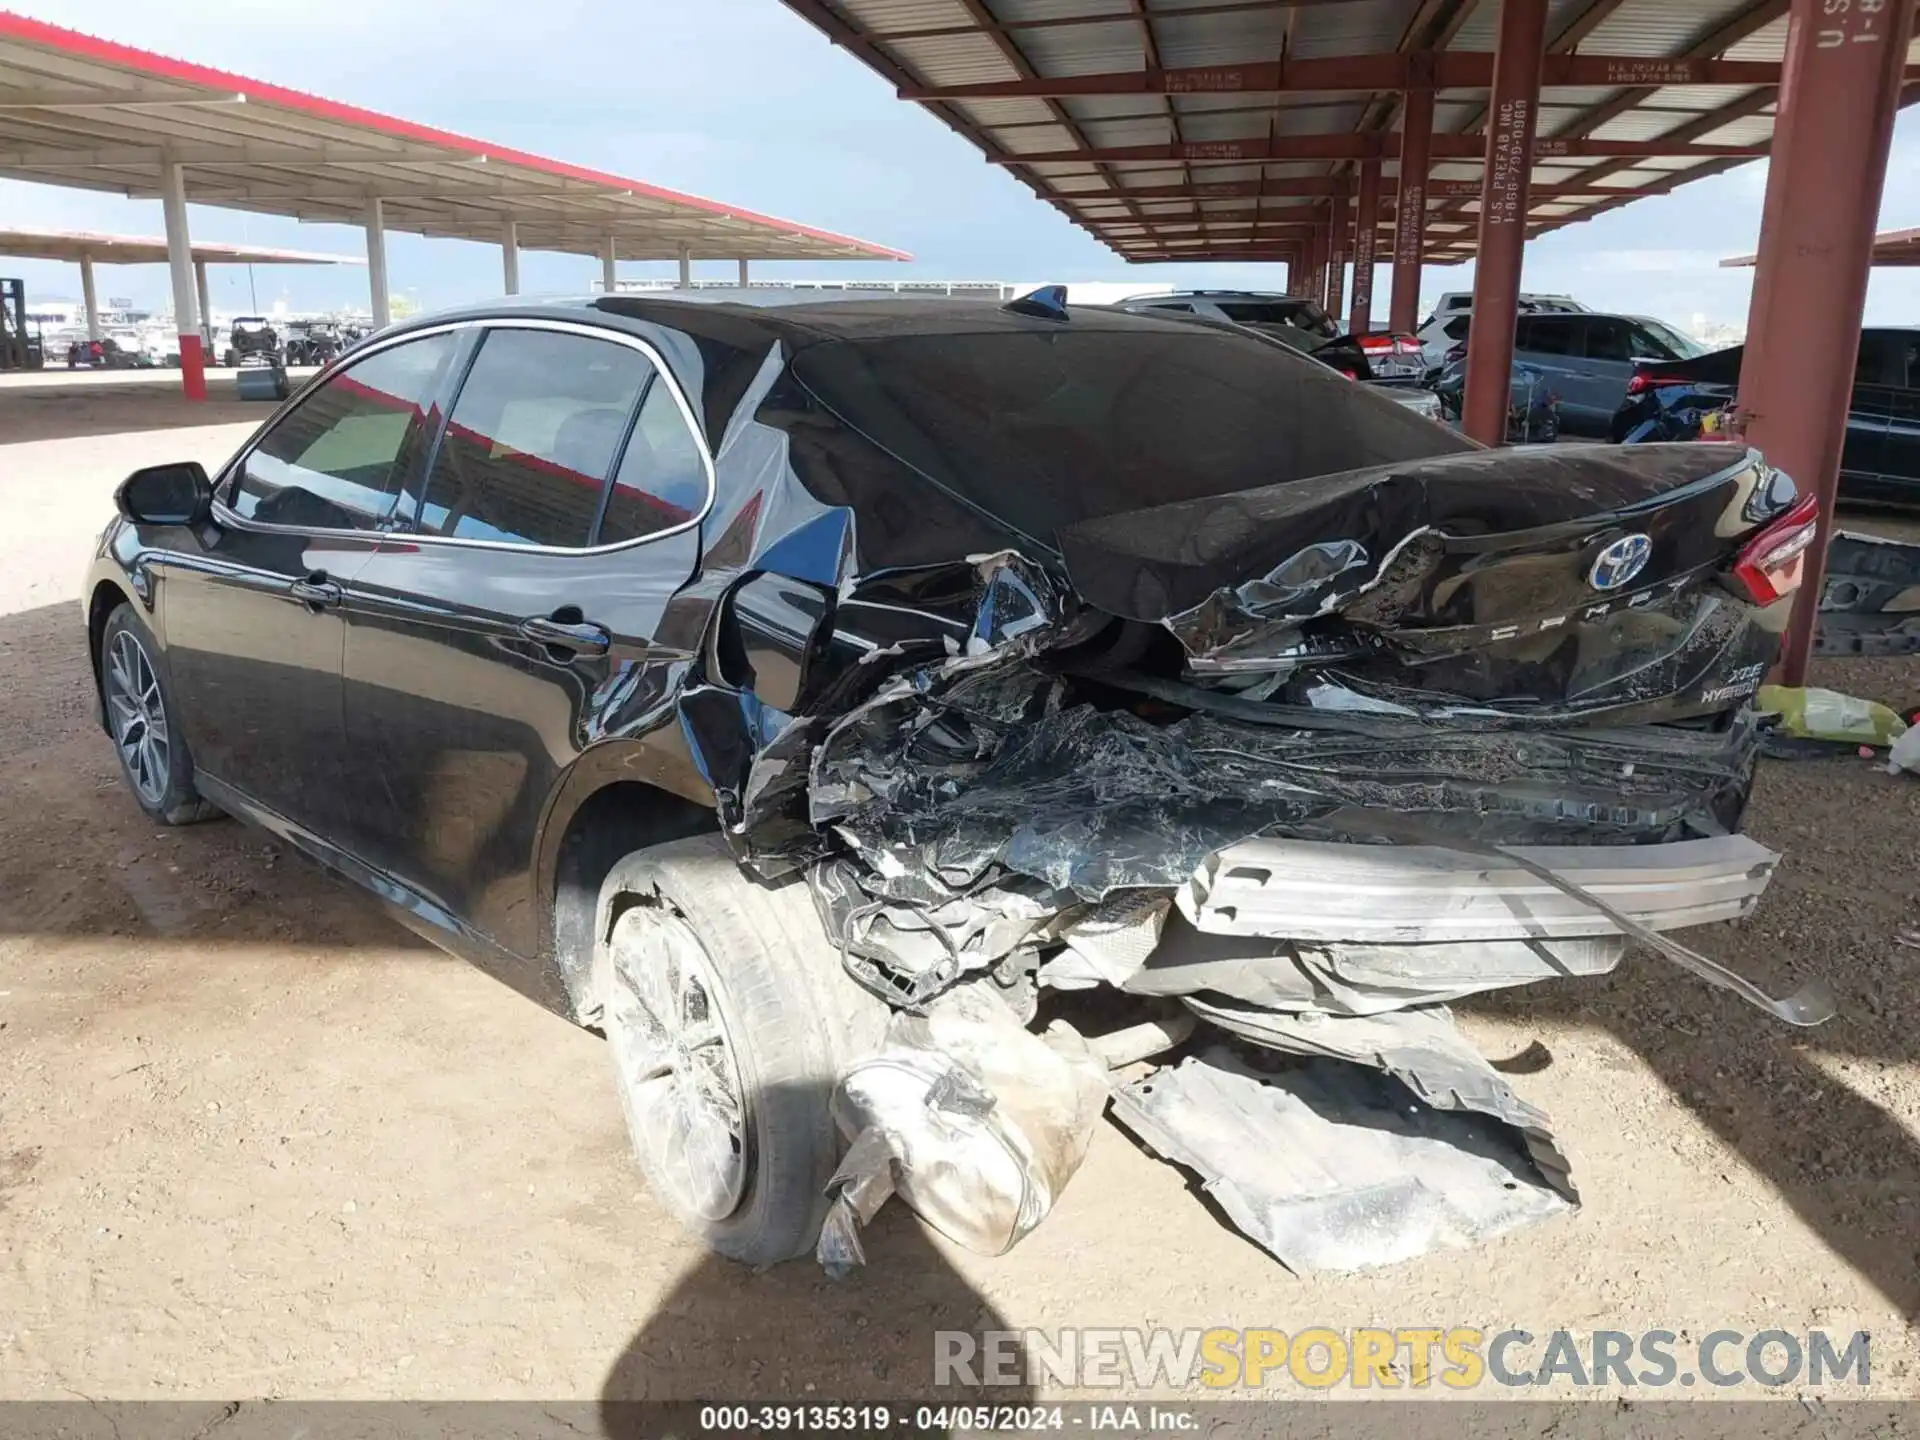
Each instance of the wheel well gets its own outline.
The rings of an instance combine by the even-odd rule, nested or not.
[[[110,581],[103,580],[96,585],[89,599],[88,612],[88,638],[90,666],[97,691],[99,685],[100,667],[105,624],[112,613],[121,603],[130,603],[126,592]]]
[[[712,831],[718,822],[713,809],[644,783],[621,780],[594,792],[573,814],[558,846],[553,889],[553,953],[578,1021],[591,1024],[597,1017],[597,998],[591,994],[594,944],[594,924],[600,887],[616,863],[630,853],[655,844]]]

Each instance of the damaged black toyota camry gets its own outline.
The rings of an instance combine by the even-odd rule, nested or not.
[[[84,610],[102,717],[138,803],[162,824],[226,813],[257,823],[372,891],[420,933],[606,1036],[638,1159],[658,1195],[718,1252],[760,1264],[814,1251],[836,1272],[860,1261],[859,1228],[891,1193],[963,1243],[1003,1251],[1043,1217],[1107,1107],[1151,1148],[1196,1173],[1235,1221],[1294,1269],[1367,1265],[1501,1231],[1571,1203],[1574,1187],[1545,1121],[1454,1031],[1446,1002],[1490,988],[1605,973],[1636,942],[1798,1025],[1831,1010],[1818,986],[1775,1000],[1668,934],[1749,913],[1778,858],[1739,832],[1758,747],[1751,701],[1784,629],[1815,512],[1758,454],[1702,445],[1484,450],[1307,360],[1234,330],[1058,303],[891,300],[756,307],[619,296],[448,313],[392,328],[321,373],[210,478],[195,464],[156,465],[127,479],[89,575]]]

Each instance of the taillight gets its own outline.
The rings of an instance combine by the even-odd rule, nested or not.
[[[1732,574],[1755,604],[1768,605],[1795,592],[1801,584],[1805,553],[1812,544],[1817,532],[1819,505],[1817,496],[1810,495],[1800,498],[1788,512],[1749,540],[1736,558]]]
[[[1394,340],[1393,349],[1396,354],[1422,354],[1423,347],[1417,337],[1409,335],[1401,335]]]
[[[1366,335],[1358,338],[1359,347],[1368,355],[1390,353],[1395,347],[1395,343],[1389,335]]]
[[[1346,378],[1352,381],[1356,381],[1360,378],[1358,371],[1345,367],[1336,367],[1337,371]]]
[[[1445,360],[1449,363],[1466,358],[1468,347],[1464,342],[1453,346],[1445,353]]]
[[[1672,387],[1689,384],[1688,380],[1675,377],[1655,377],[1643,372],[1635,372],[1627,384],[1626,391],[1628,395],[1642,394],[1651,389]]]

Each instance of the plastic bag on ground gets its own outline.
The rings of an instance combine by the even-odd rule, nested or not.
[[[1828,741],[1848,745],[1889,746],[1908,730],[1907,723],[1886,705],[1818,687],[1791,687],[1762,685],[1755,697],[1758,709],[1779,714],[1781,731],[1790,738]]]
[[[858,1233],[893,1192],[940,1233],[980,1254],[1003,1254],[1043,1220],[1083,1160],[1107,1097],[1105,1068],[1076,1034],[1051,1033],[1045,1039],[1026,1030],[1003,1002],[980,986],[964,986],[938,998],[920,1015],[897,1013],[880,1050],[850,1065],[835,1092],[832,1111],[851,1148],[828,1186],[835,1199],[815,1254],[830,1273],[841,1276],[864,1261]]]
[[[1906,732],[1894,741],[1889,752],[1889,770],[1896,773],[1903,771],[1920,775],[1920,723],[1909,727]]]

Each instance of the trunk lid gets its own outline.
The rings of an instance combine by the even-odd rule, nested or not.
[[[1745,346],[1734,346],[1687,359],[1659,362],[1638,362],[1635,373],[1646,376],[1653,383],[1690,382],[1700,385],[1731,388],[1737,385]]]
[[[1388,465],[1091,520],[1062,532],[1062,548],[1072,586],[1090,605],[1126,619],[1164,626],[1181,642],[1189,673],[1335,671],[1344,685],[1381,703],[1449,700],[1554,716],[1690,698],[1694,712],[1738,704],[1758,683],[1778,629],[1752,623],[1759,612],[1719,584],[1745,539],[1791,503],[1791,488],[1751,452],[1673,443],[1635,447],[1567,446],[1491,450]]]

